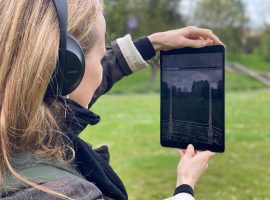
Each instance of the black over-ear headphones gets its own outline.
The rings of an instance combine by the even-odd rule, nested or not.
[[[53,0],[55,7],[57,12],[60,30],[60,43],[58,57],[57,66],[55,70],[50,83],[46,92],[45,96],[65,96],[75,90],[80,83],[83,77],[85,70],[85,59],[83,51],[80,45],[74,36],[68,34],[67,29],[68,13],[67,0]]]

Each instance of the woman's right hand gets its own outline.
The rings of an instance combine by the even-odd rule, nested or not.
[[[222,44],[222,42],[212,31],[212,30],[201,28],[194,26],[189,26],[184,28],[163,32],[159,32],[148,36],[148,38],[152,44],[155,50],[158,51],[162,50],[166,51],[177,48],[189,47],[198,48],[214,44]]]
[[[183,184],[187,184],[191,186],[193,189],[203,173],[205,172],[208,167],[208,161],[211,156],[215,155],[216,154],[210,151],[194,151],[194,147],[190,144],[185,151],[183,150],[179,150],[179,153],[181,157],[181,159],[177,167],[177,182],[176,187],[177,187]]]

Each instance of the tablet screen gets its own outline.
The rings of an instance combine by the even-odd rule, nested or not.
[[[166,142],[169,146],[182,147],[190,143],[192,143],[198,149],[206,149],[214,151],[221,151],[224,145],[224,61],[222,52],[217,52],[215,53],[183,54],[169,55],[162,55],[162,62],[161,99],[161,139],[166,146]]]

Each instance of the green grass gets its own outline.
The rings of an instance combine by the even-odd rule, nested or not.
[[[226,72],[226,83],[225,81],[226,87],[226,91],[237,91],[250,90],[254,90],[266,88],[266,86],[262,83],[253,78],[246,75],[241,74],[237,73]]]
[[[158,72],[155,82],[152,83],[149,81],[151,76],[151,71],[150,67],[148,68],[140,71],[127,77],[124,77],[121,81],[117,82],[110,92],[108,93],[111,94],[125,94],[140,93],[159,92],[160,88],[160,75]],[[226,72],[226,91],[234,91],[251,90],[255,90],[259,89],[266,88],[266,86],[260,82],[249,76],[237,73]]]
[[[160,75],[158,72],[156,79],[152,84],[150,81],[151,73],[151,69],[149,66],[147,69],[143,70],[124,78],[116,84],[108,94],[124,94],[157,92],[161,91],[160,90]],[[249,76],[237,73],[226,72],[226,91],[232,91],[253,90],[265,88],[265,85]],[[266,62],[263,58],[258,55],[254,54],[250,55],[251,54],[228,54],[228,60],[231,62],[237,62],[246,66],[255,71],[266,71],[270,72],[270,64]]]
[[[97,126],[89,127],[82,133],[81,137],[91,143],[96,147],[103,144],[109,144],[111,155],[111,164],[115,170],[120,176],[125,184],[129,194],[130,200],[149,200],[162,199],[171,195],[174,189],[176,179],[175,174],[178,157],[176,150],[168,148],[164,148],[159,145],[159,96],[156,94],[140,95],[135,95],[104,96],[93,106],[93,111],[101,115],[102,121]],[[269,104],[270,96],[270,90],[260,90],[256,91],[236,92],[227,92],[226,101],[226,153],[214,156],[210,161],[208,171],[204,175],[195,189],[196,199],[203,200],[264,200],[269,199],[270,195],[269,184],[270,186],[270,161],[269,157],[270,153],[270,118],[269,114],[270,110]]]
[[[262,56],[254,54],[230,54],[232,53],[228,54],[227,59],[232,62],[237,62],[255,71],[270,71],[270,64],[266,62],[264,58]]]
[[[127,77],[124,77],[121,81],[117,82],[110,92],[108,93],[113,94],[117,94],[138,93],[158,92],[159,92],[160,83],[159,72],[157,75],[156,79],[152,84],[150,81],[151,74],[151,70],[150,66],[145,69],[135,73]]]

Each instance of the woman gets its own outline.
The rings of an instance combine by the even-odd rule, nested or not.
[[[145,60],[152,58],[156,51],[184,47],[201,47],[214,43],[221,44],[220,40],[209,30],[192,27],[155,34],[141,38],[133,43],[129,35],[114,42],[110,48],[105,49],[105,32],[106,26],[102,11],[102,4],[97,0],[69,0],[68,11],[68,32],[76,38],[82,47],[85,58],[85,73],[78,87],[67,96],[51,96],[47,93],[57,65],[60,36],[58,16],[53,1],[43,0],[10,0],[8,1],[0,1],[0,74],[0,148],[0,178],[1,184],[0,193],[2,199],[120,199],[127,199],[126,191],[121,181],[108,164],[109,156],[106,146],[93,151],[90,145],[81,140],[78,135],[88,124],[93,125],[99,122],[99,117],[87,109],[103,94],[109,90],[116,81],[145,67]],[[208,158],[214,154],[208,151],[202,152],[195,152],[193,146],[189,145],[186,151],[180,149],[179,153],[182,157],[177,169],[177,181],[175,195],[169,199],[193,199],[192,195],[195,184],[206,169]]]

